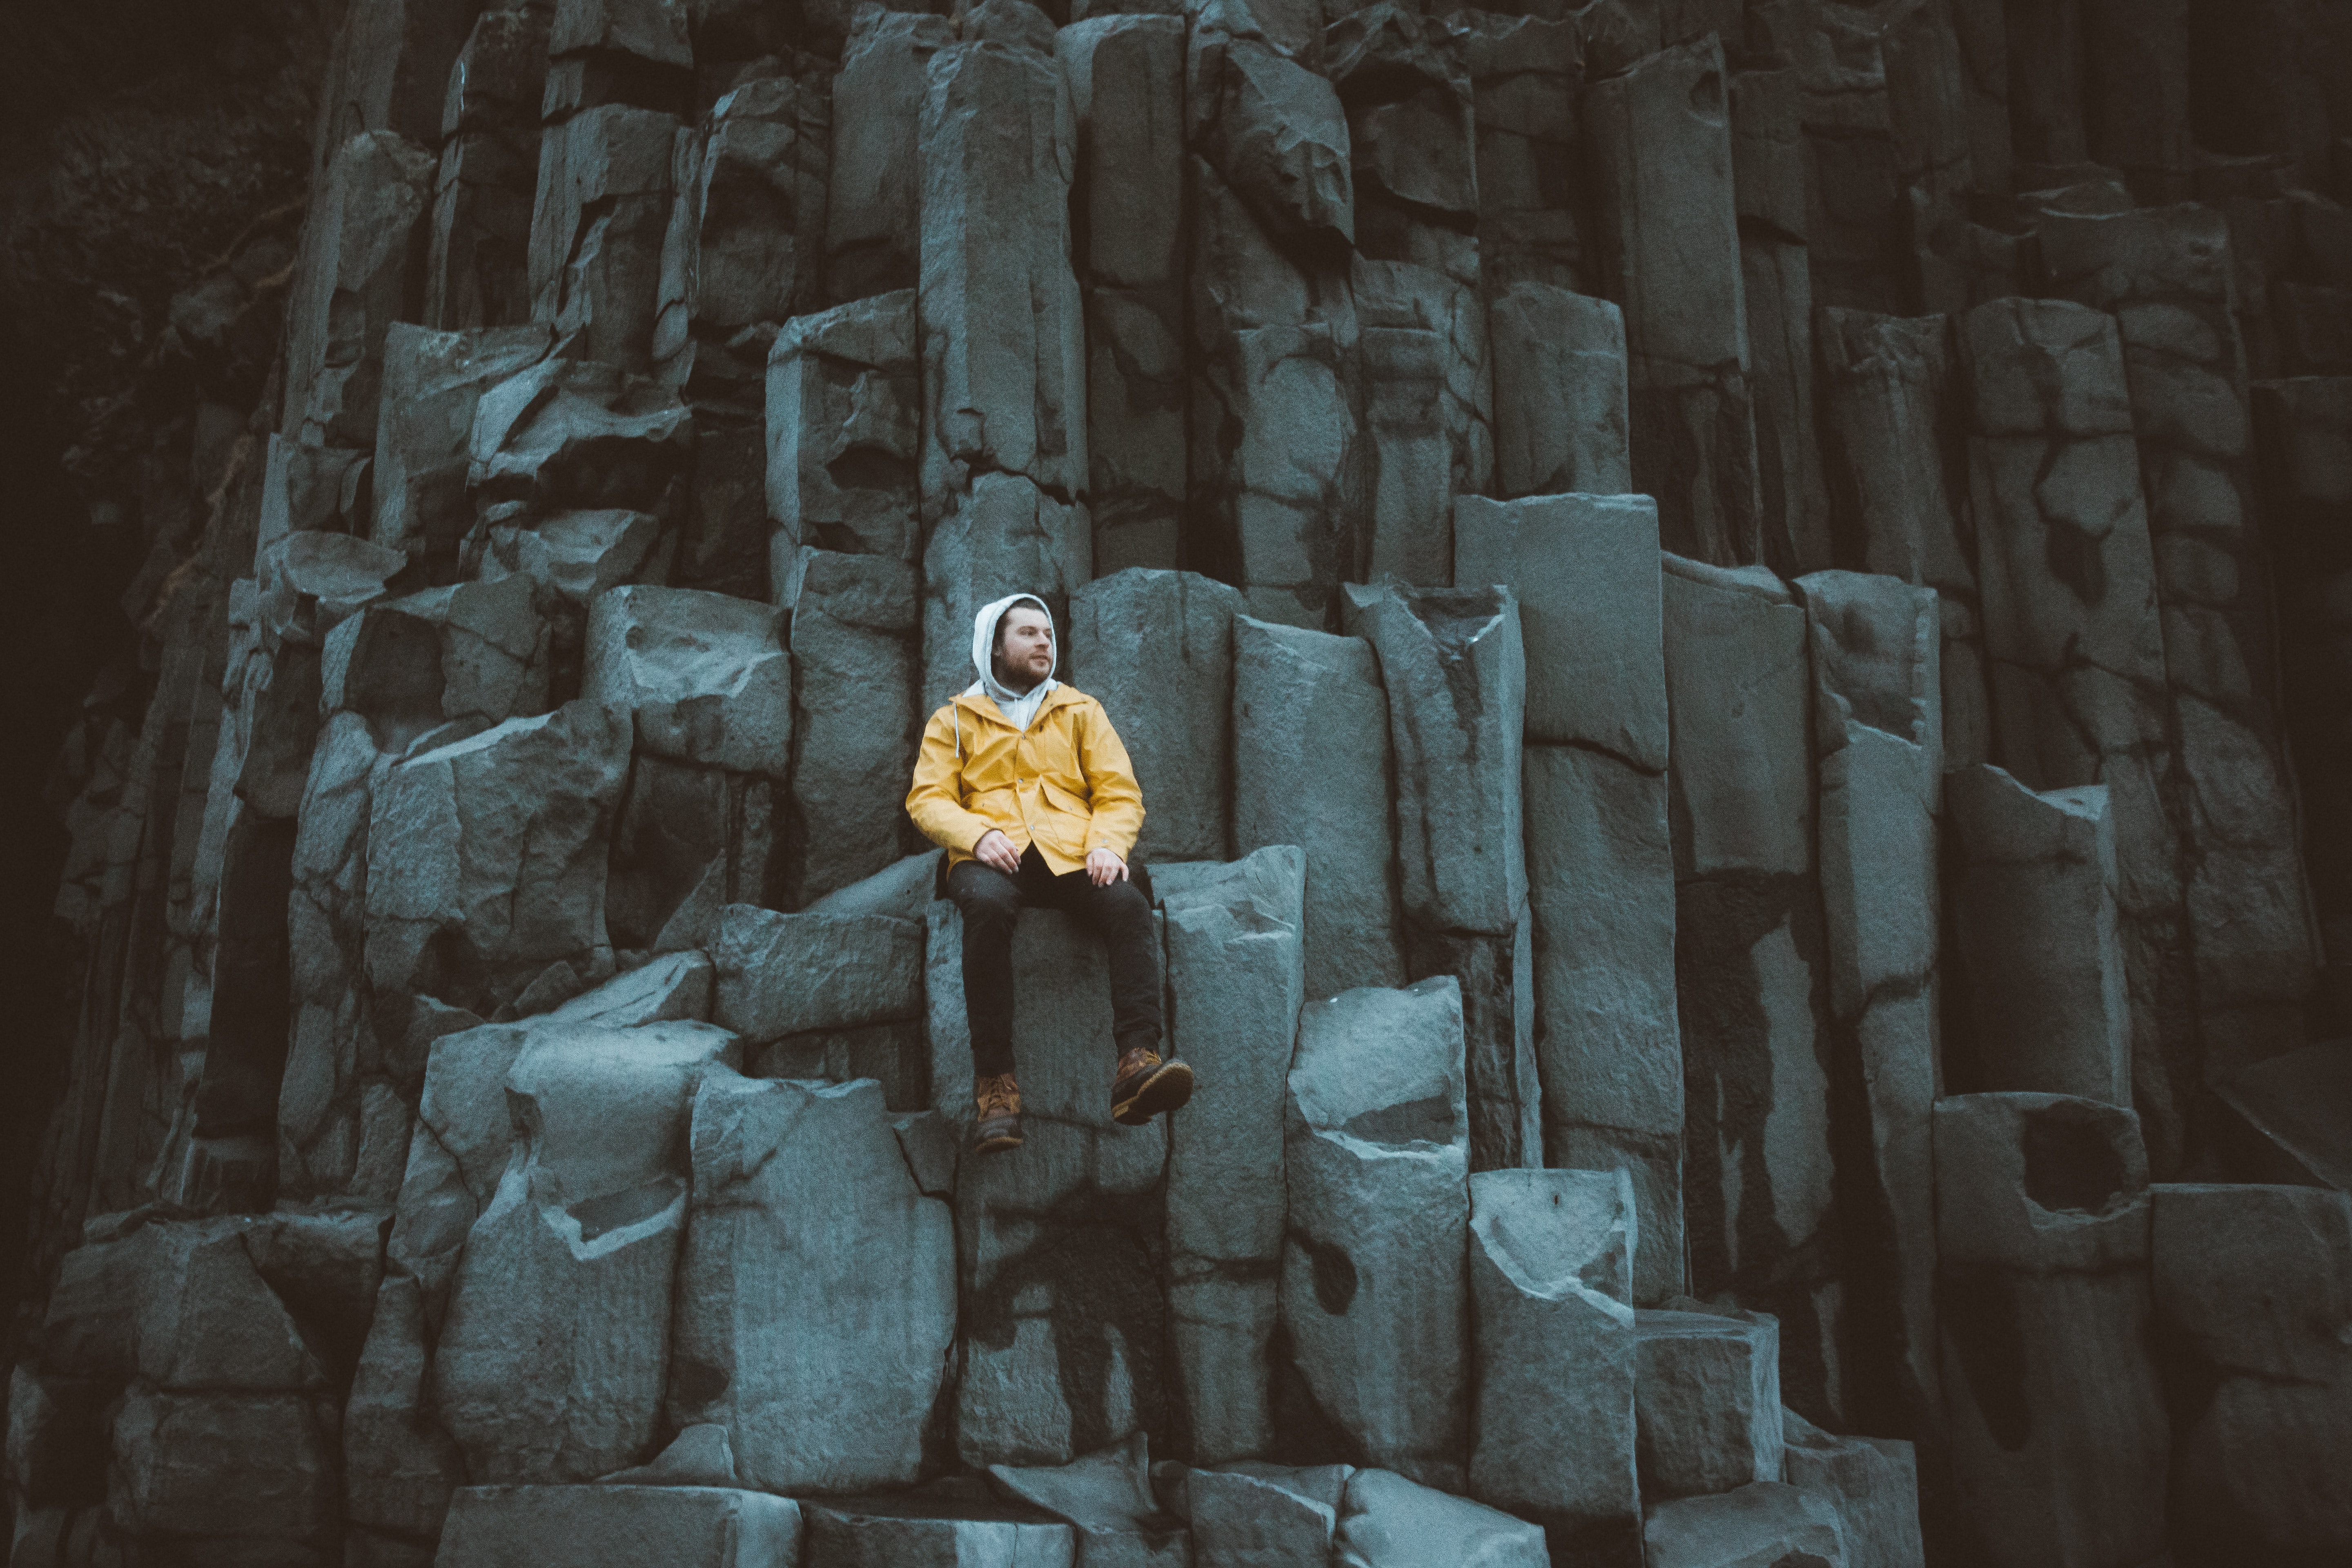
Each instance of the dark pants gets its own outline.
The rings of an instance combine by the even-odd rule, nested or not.
[[[1023,854],[1017,876],[1009,876],[974,859],[960,863],[948,875],[948,892],[962,914],[962,975],[976,1075],[989,1077],[1013,1071],[1012,1031],[1013,999],[1011,952],[1015,919],[1022,907],[1056,908],[1100,934],[1105,943],[1112,994],[1114,1035],[1121,1053],[1136,1046],[1158,1050],[1162,1029],[1160,984],[1150,896],[1134,879],[1095,887],[1083,868],[1056,877],[1033,845]]]

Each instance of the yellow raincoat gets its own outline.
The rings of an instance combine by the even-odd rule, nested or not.
[[[1088,852],[1101,847],[1128,860],[1145,816],[1141,795],[1128,752],[1098,701],[1064,683],[1046,694],[1026,731],[1017,731],[989,697],[969,690],[935,712],[926,727],[906,808],[919,830],[950,851],[950,865],[972,858],[971,847],[991,829],[1004,831],[1018,853],[1034,843],[1050,871],[1060,876],[1082,868]]]

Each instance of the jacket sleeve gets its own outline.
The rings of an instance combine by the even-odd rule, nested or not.
[[[1106,847],[1124,860],[1129,859],[1145,816],[1140,788],[1124,744],[1098,704],[1090,704],[1076,727],[1079,764],[1091,794],[1092,814],[1086,842],[1087,851]]]
[[[923,734],[912,784],[905,803],[907,811],[918,827],[931,841],[951,850],[969,852],[992,826],[962,805],[961,790],[962,765],[948,707],[942,707],[931,717]]]

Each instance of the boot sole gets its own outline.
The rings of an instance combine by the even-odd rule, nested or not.
[[[1114,1121],[1128,1126],[1141,1126],[1159,1114],[1179,1109],[1190,1100],[1195,1084],[1192,1068],[1179,1060],[1161,1064],[1123,1100],[1115,1101],[1112,1112]]]
[[[1009,1129],[982,1130],[974,1143],[973,1152],[977,1154],[1001,1153],[1021,1147],[1025,1140],[1016,1125]]]

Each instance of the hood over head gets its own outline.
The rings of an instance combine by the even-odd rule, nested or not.
[[[1025,603],[1034,605],[1051,619],[1050,607],[1036,595],[1018,592],[983,605],[974,617],[972,649],[973,663],[980,678],[980,689],[992,698],[1014,696],[994,677],[992,658],[997,623],[1014,605]],[[1058,671],[1059,643],[1058,629],[1054,647],[1054,664],[1044,684],[1050,684]]]

